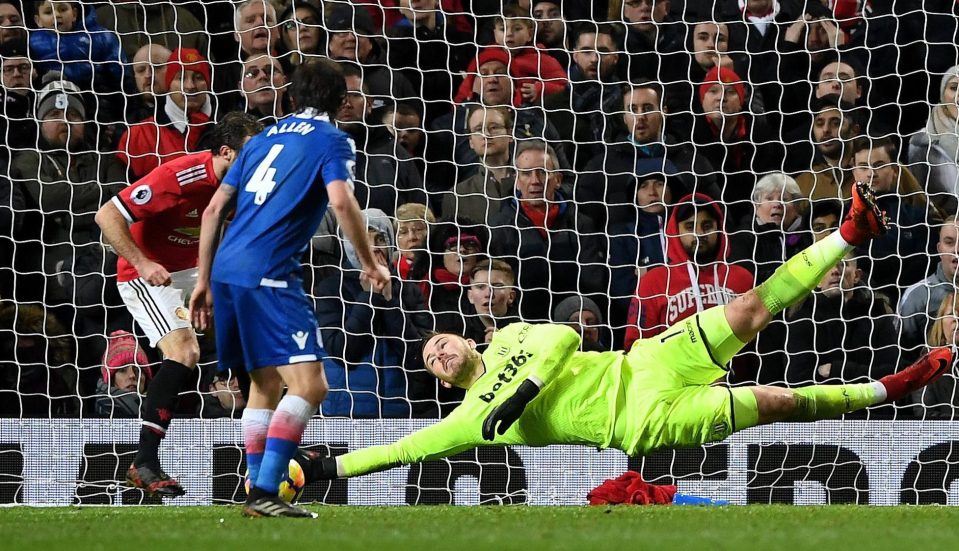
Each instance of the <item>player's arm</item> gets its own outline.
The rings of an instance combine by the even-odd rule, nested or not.
[[[346,236],[354,246],[360,262],[364,277],[368,278],[374,291],[381,292],[390,280],[389,271],[375,261],[371,245],[368,236],[366,222],[349,184],[344,179],[330,181],[326,187],[329,200],[329,206],[333,211]]]
[[[227,184],[221,184],[203,213],[201,220],[201,227],[199,239],[198,273],[196,285],[190,301],[190,310],[193,323],[199,330],[205,330],[211,317],[212,307],[212,296],[209,289],[213,258],[220,239],[222,228],[227,216],[232,210],[237,188]]]
[[[482,428],[483,439],[493,441],[496,433],[502,435],[519,419],[525,409],[552,380],[562,367],[580,347],[581,337],[576,331],[567,325],[551,324],[532,325],[528,324],[514,324],[508,328],[510,336],[520,344],[521,352],[513,357],[513,364],[517,367],[529,364],[528,376],[518,386],[516,392],[493,410],[485,419]]]
[[[131,222],[115,203],[123,200],[116,196],[114,199],[104,204],[95,215],[95,221],[101,229],[104,239],[112,246],[116,253],[128,261],[137,271],[144,280],[151,285],[169,285],[171,281],[170,274],[163,266],[149,259],[140,249],[135,242],[129,228]]]
[[[396,467],[450,456],[473,448],[481,443],[475,430],[475,424],[461,423],[455,413],[438,423],[415,432],[391,444],[371,447],[358,450],[333,458],[322,458],[320,468],[313,475],[318,479],[349,478]]]

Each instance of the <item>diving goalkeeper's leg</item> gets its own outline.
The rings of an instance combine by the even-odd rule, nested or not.
[[[749,342],[781,311],[803,299],[817,286],[825,275],[852,249],[887,231],[885,215],[876,206],[874,194],[867,184],[858,182],[853,185],[850,210],[839,229],[786,261],[768,280],[726,306],[725,313],[734,335],[742,342]]]
[[[843,414],[886,402],[893,402],[935,381],[953,366],[953,353],[951,347],[936,348],[907,368],[895,374],[889,375],[871,383],[838,385],[816,385],[792,389],[760,386],[732,389],[735,424],[736,431],[758,425],[780,421],[814,421],[834,418]]]

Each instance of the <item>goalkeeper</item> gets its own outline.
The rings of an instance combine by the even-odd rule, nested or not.
[[[445,385],[468,389],[464,401],[448,418],[390,444],[358,450],[338,457],[312,460],[311,473],[316,480],[351,477],[402,465],[449,456],[483,444],[544,446],[551,444],[575,444],[618,449],[634,457],[665,448],[697,446],[724,439],[737,431],[775,421],[814,421],[898,399],[938,378],[953,364],[950,348],[935,349],[909,368],[871,383],[811,386],[793,389],[758,386],[733,388],[711,384],[726,376],[725,364],[779,312],[804,297],[848,251],[885,231],[885,218],[867,184],[855,184],[850,212],[838,231],[785,262],[768,281],[725,306],[714,307],[682,321],[656,337],[637,341],[629,352],[578,352],[581,337],[567,326],[515,323],[496,333],[485,352],[479,353],[474,342],[446,332],[432,336],[422,349],[426,366]]]

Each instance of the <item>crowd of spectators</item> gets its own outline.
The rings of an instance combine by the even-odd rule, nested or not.
[[[321,415],[363,418],[446,416],[463,394],[428,377],[419,359],[418,342],[432,331],[457,331],[484,345],[501,326],[517,321],[565,323],[581,332],[584,350],[622,350],[703,309],[727,303],[765,279],[784,261],[839,224],[854,181],[870,181],[892,222],[889,232],[850,255],[827,275],[811,297],[785,311],[733,362],[729,383],[793,385],[873,380],[905,366],[926,348],[956,342],[956,275],[959,262],[959,4],[950,0],[601,0],[589,3],[558,0],[264,0],[185,2],[0,1],[0,396],[0,415],[136,417],[157,356],[144,347],[116,292],[114,253],[103,246],[93,215],[104,202],[163,162],[204,147],[204,133],[228,112],[241,110],[270,125],[294,111],[285,89],[299,65],[336,62],[349,90],[340,111],[329,114],[356,142],[355,192],[379,258],[395,275],[383,292],[370,291],[332,213],[324,219],[303,262],[325,349],[330,391]],[[237,416],[244,404],[242,374],[215,374],[216,352],[204,337],[202,366],[177,415]],[[946,378],[912,400],[868,415],[953,418],[959,402],[954,376]]]

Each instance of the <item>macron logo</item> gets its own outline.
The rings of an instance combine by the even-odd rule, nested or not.
[[[308,336],[307,332],[299,331],[291,335],[291,336],[298,346],[299,350],[304,350]]]

